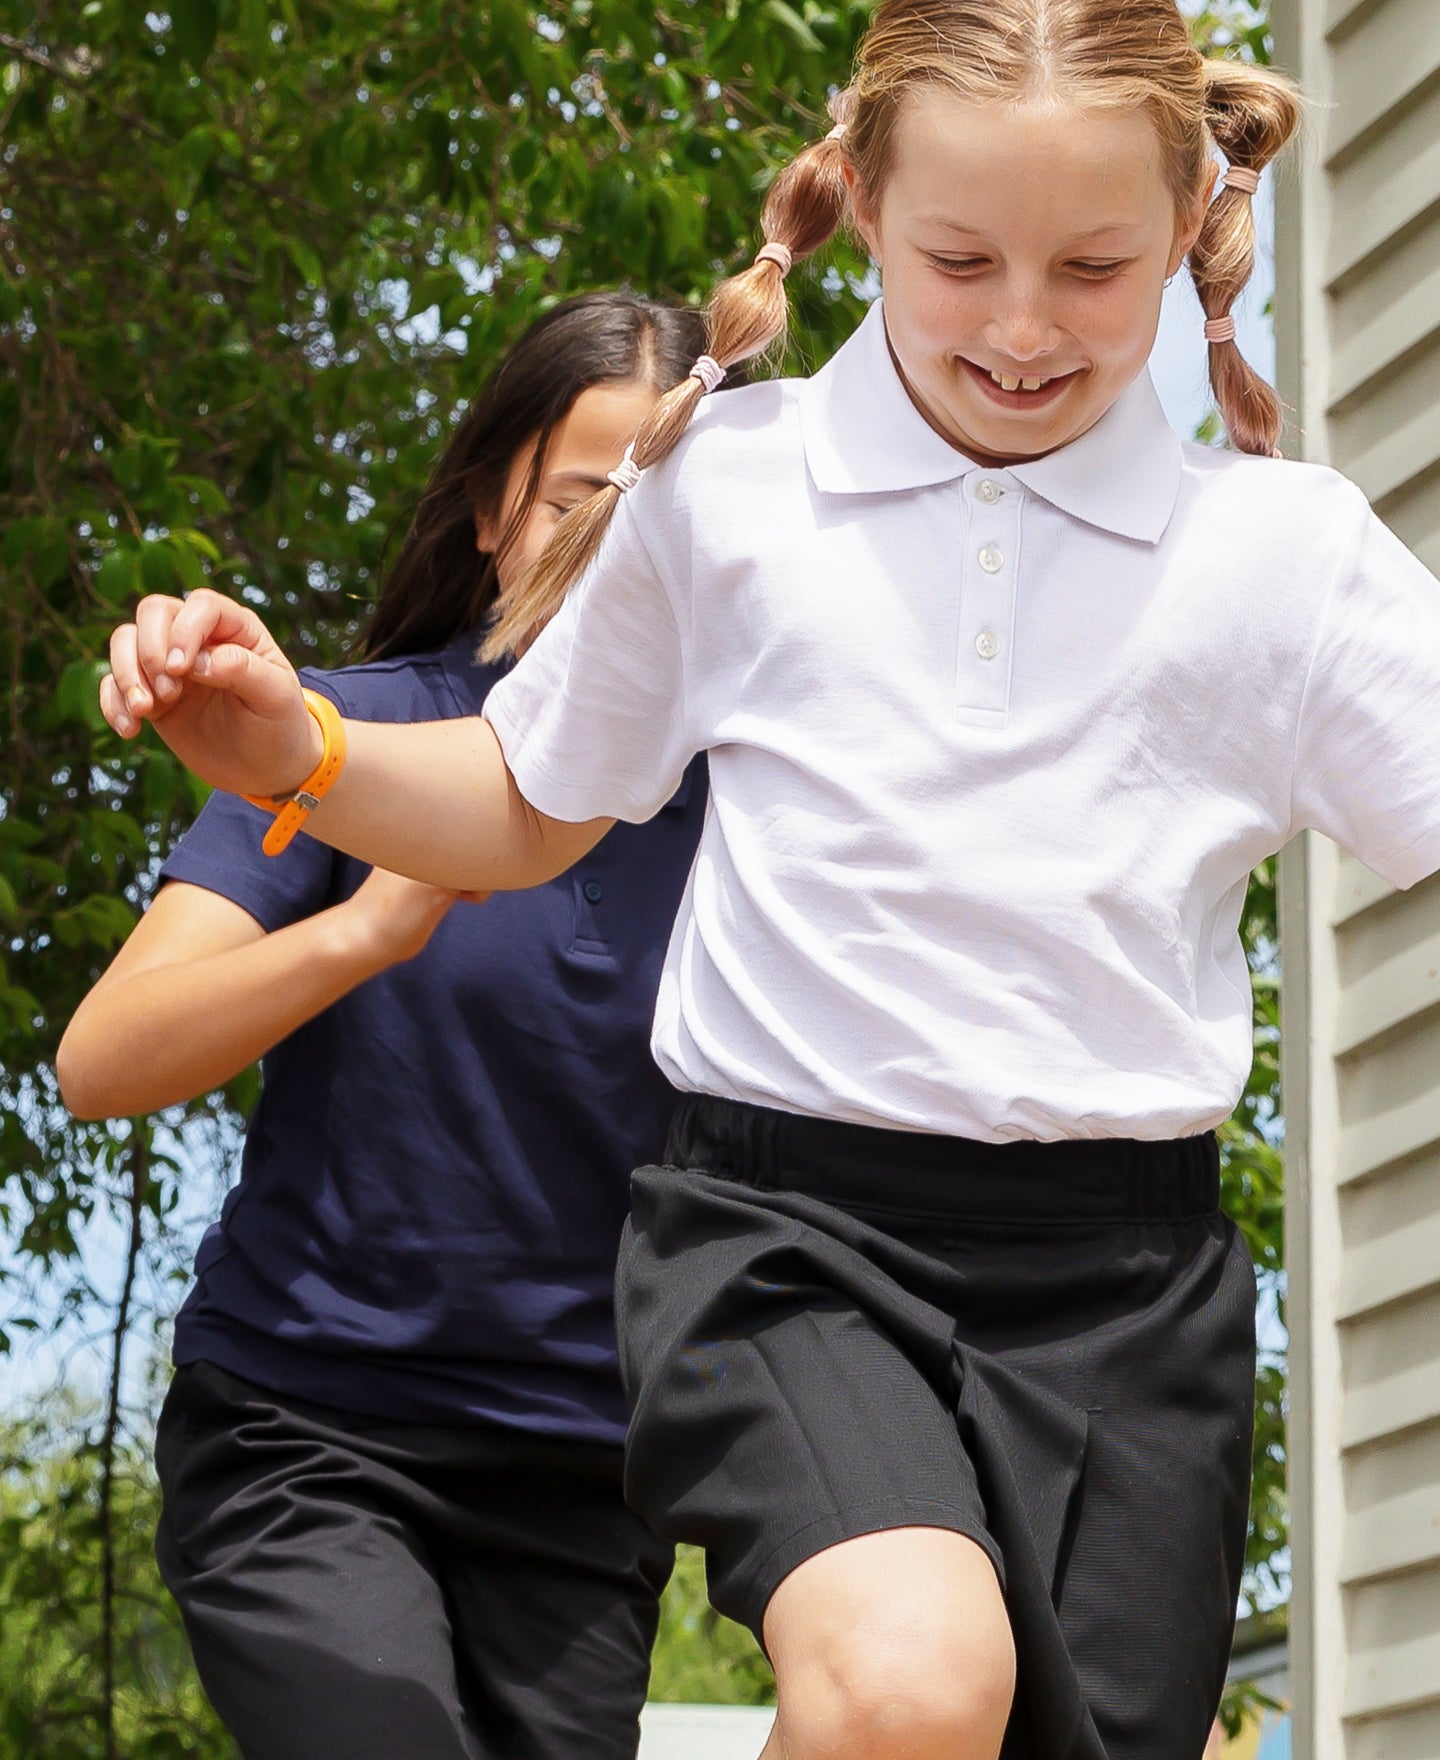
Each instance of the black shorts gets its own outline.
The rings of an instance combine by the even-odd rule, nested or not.
[[[541,1436],[493,1425],[424,1426],[363,1417],[272,1394],[206,1363],[177,1370],[160,1420],[155,1453],[164,1498],[156,1548],[164,1579],[181,1608],[203,1685],[249,1760],[634,1760],[662,1587],[674,1556],[623,1504],[619,1447]]]
[[[816,1552],[858,1535],[910,1524],[970,1535],[996,1564],[1014,1633],[1019,1676],[1004,1760],[1198,1760],[1220,1698],[1233,1630],[1247,1530],[1254,1378],[1254,1271],[1242,1236],[1218,1208],[1218,1149],[1211,1134],[1172,1142],[1084,1141],[992,1145],[822,1121],[704,1097],[687,1097],[677,1110],[664,1165],[637,1171],[618,1284],[623,1366],[634,1414],[627,1449],[626,1497],[663,1538],[705,1546],[714,1604],[759,1634],[766,1605],[782,1578]]]

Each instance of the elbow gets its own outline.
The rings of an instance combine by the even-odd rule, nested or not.
[[[87,1122],[120,1115],[124,1109],[113,1106],[106,1092],[102,1072],[95,1067],[95,1059],[86,1055],[82,1035],[77,1035],[73,1021],[62,1039],[56,1055],[55,1072],[62,1100],[73,1118]]]

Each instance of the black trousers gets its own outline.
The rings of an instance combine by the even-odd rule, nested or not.
[[[659,1601],[674,1555],[622,1503],[620,1449],[487,1426],[426,1427],[361,1417],[277,1396],[202,1363],[177,1371],[159,1423],[155,1455],[164,1498],[156,1549],[163,1577],[180,1606],[204,1687],[248,1760],[633,1760]]]
[[[617,1287],[622,1359],[633,1410],[627,1449],[627,1495],[661,1535],[705,1545],[714,1604],[761,1634],[766,1604],[783,1577],[821,1550],[862,1534],[906,1526],[950,1529],[971,1536],[995,1562],[1016,1642],[1019,1679],[1003,1760],[1199,1760],[1220,1696],[1234,1625],[1247,1525],[1254,1377],[1254,1271],[1242,1237],[1218,1207],[1218,1151],[1212,1135],[1167,1142],[1095,1141],[989,1144],[812,1119],[694,1095],[678,1107],[664,1165],[637,1171]]]

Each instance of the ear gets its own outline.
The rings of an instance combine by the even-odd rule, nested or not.
[[[1220,173],[1220,166],[1212,160],[1184,225],[1178,225],[1170,260],[1167,267],[1167,278],[1175,274],[1188,257],[1202,230]]]
[[[493,554],[497,546],[499,537],[498,524],[494,516],[485,513],[478,505],[473,508],[473,520],[476,536],[476,550],[483,554]]]
[[[874,212],[854,167],[847,161],[842,161],[842,168],[855,227],[872,258],[879,264],[881,260]]]

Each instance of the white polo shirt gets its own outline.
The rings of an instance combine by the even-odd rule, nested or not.
[[[1357,489],[1331,471],[1181,444],[1143,376],[1086,436],[1040,462],[999,470],[975,465],[924,423],[894,372],[879,307],[813,379],[764,383],[711,399],[676,452],[622,500],[598,561],[485,707],[524,798],[556,819],[647,818],[666,801],[694,751],[710,752],[712,805],[665,965],[654,1033],[655,1057],[676,1086],[819,1116],[998,1140],[1185,1135],[1219,1123],[1236,1105],[1251,1061],[1251,1003],[1238,922],[1250,870],[1303,826],[1323,829],[1400,887],[1440,869],[1440,584],[1375,520]]]

